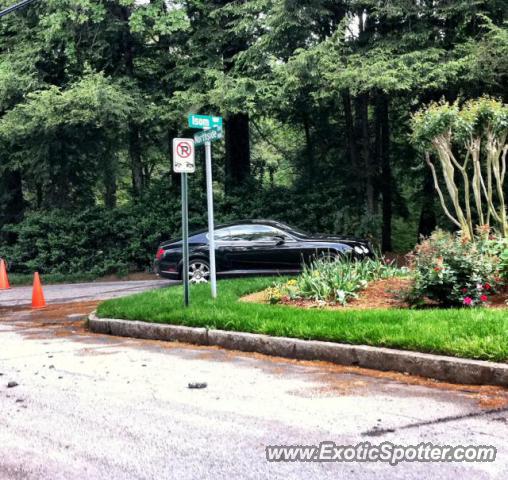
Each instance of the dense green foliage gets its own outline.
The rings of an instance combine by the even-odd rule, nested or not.
[[[299,309],[287,306],[247,303],[238,301],[239,297],[267,288],[275,279],[259,278],[223,281],[218,284],[220,294],[218,300],[211,301],[209,284],[193,285],[191,289],[191,307],[186,309],[182,304],[182,287],[173,287],[108,301],[98,307],[98,316],[105,318],[118,318],[237,331],[288,337],[388,347],[488,360],[508,361],[508,317],[505,310],[496,309],[402,310],[347,310]]]
[[[221,114],[225,119],[225,140],[213,147],[218,221],[258,216],[288,221],[308,230],[369,236],[384,250],[409,250],[421,234],[428,235],[436,226],[455,227],[438,209],[430,172],[410,140],[410,115],[433,100],[461,101],[485,95],[507,101],[508,53],[507,5],[505,0],[414,1],[334,0],[213,0],[45,0],[0,19],[0,253],[18,271],[68,272],[79,268],[100,273],[147,268],[159,240],[179,235],[179,177],[171,173],[170,148],[172,137],[191,135],[185,124],[188,112]],[[200,154],[197,173],[190,178],[192,227],[205,224],[204,167]],[[13,2],[0,0],[2,8]]]

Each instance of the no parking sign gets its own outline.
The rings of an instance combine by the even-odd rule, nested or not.
[[[173,165],[175,173],[195,173],[195,147],[193,139],[177,138],[173,140]]]

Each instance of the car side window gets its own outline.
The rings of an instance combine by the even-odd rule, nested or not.
[[[278,230],[272,227],[267,226],[263,225],[255,225],[255,229],[250,240],[259,242],[268,241],[273,241],[277,239],[277,238],[281,236]]]
[[[236,241],[250,241],[254,242],[273,241],[278,238],[290,238],[284,232],[268,225],[258,225],[254,224],[252,225],[243,225],[232,227],[230,228],[231,236],[231,240]]]
[[[240,226],[235,226],[230,228],[230,239],[233,241],[249,241],[252,234],[251,225],[238,225]]]

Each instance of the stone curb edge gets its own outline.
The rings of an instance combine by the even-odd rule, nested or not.
[[[205,346],[217,346],[222,348],[301,360],[315,360],[350,366],[356,366],[369,369],[400,372],[460,384],[508,386],[508,364],[497,363],[486,361],[474,360],[370,346],[342,344],[329,342],[297,339],[239,332],[226,331],[134,321],[113,319],[101,319],[93,312],[88,319],[88,325],[92,332],[132,338],[188,343]]]

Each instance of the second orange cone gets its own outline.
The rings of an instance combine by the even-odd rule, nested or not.
[[[44,308],[46,306],[46,302],[44,296],[40,279],[38,271],[34,275],[34,280],[32,298],[32,309]]]
[[[0,261],[0,290],[4,290],[10,288],[5,261],[2,258]]]

